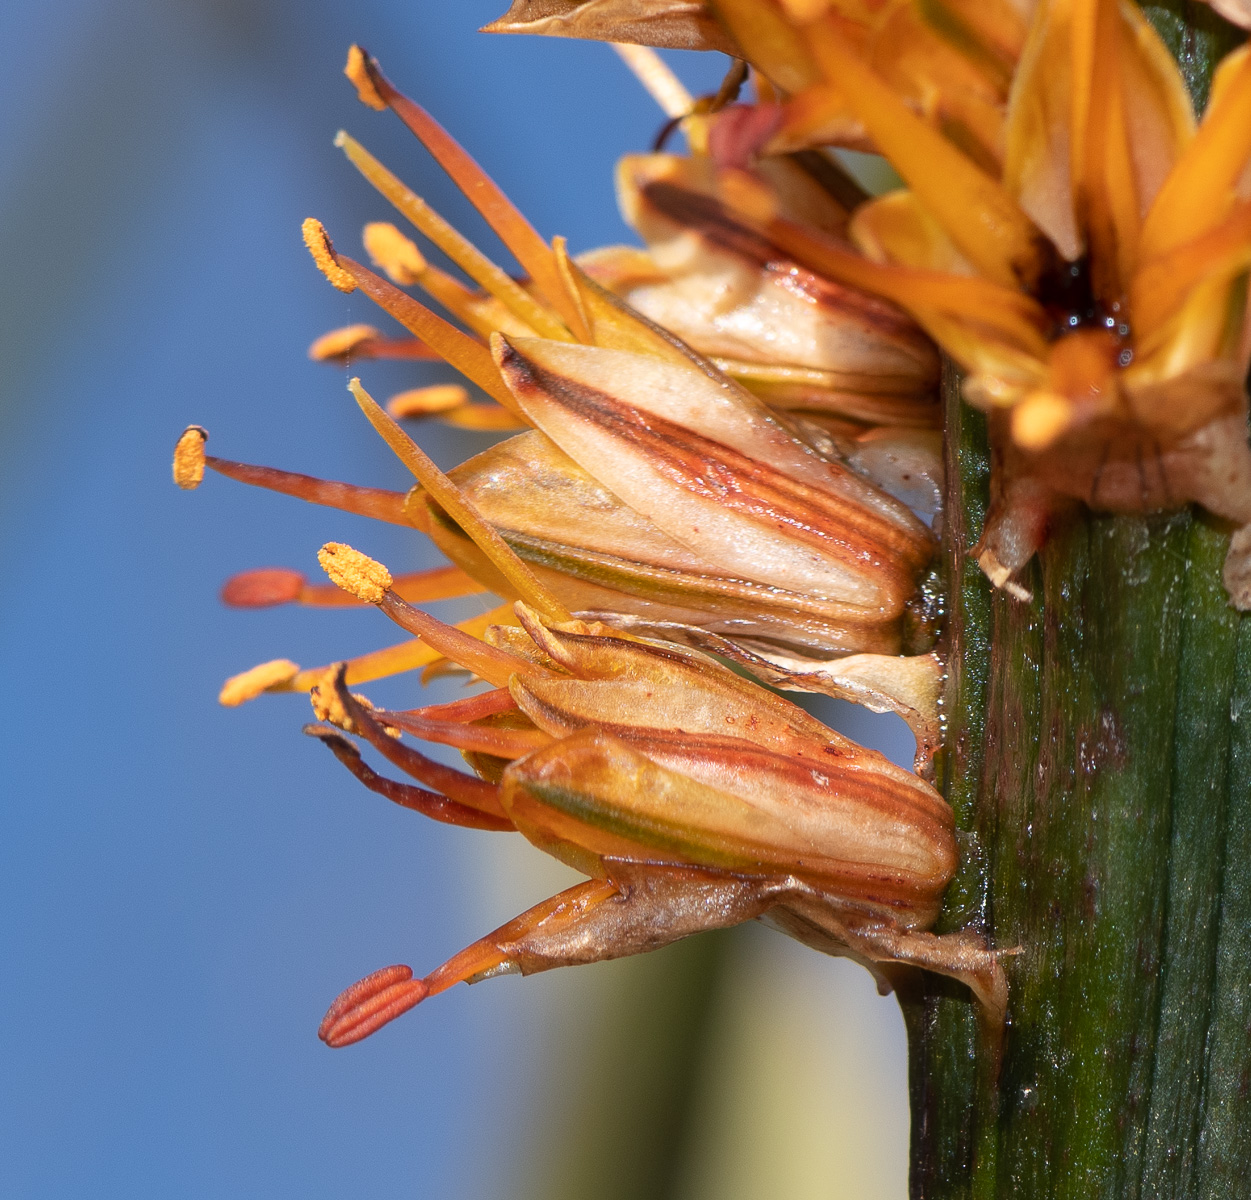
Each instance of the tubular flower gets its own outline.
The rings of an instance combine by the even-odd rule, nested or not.
[[[1237,607],[1251,608],[1251,453],[1247,448],[1245,379],[1251,351],[1246,279],[1251,262],[1251,56],[1244,45],[1220,66],[1203,120],[1196,126],[1183,80],[1162,43],[1135,6],[1108,0],[1046,0],[1036,8],[1003,105],[1001,150],[989,158],[945,121],[922,109],[886,68],[868,59],[835,6],[742,2],[757,21],[758,46],[733,17],[740,0],[717,4],[748,56],[776,79],[784,42],[811,77],[790,91],[768,149],[841,139],[811,119],[814,108],[835,96],[854,113],[908,186],[858,207],[849,226],[859,257],[826,233],[782,214],[754,214],[757,231],[798,263],[840,283],[876,292],[906,309],[966,372],[965,398],[991,413],[996,469],[994,504],[979,551],[984,570],[1002,587],[1027,563],[1065,507],[1078,500],[1100,511],[1144,512],[1195,502],[1238,526],[1226,566],[1225,583]]]
[[[914,612],[936,539],[909,507],[936,508],[935,350],[897,301],[808,265],[760,226],[760,215],[843,240],[851,207],[828,159],[770,158],[747,170],[708,137],[714,105],[687,124],[693,155],[628,159],[621,173],[623,201],[650,249],[601,251],[579,262],[543,240],[466,153],[354,46],[346,70],[365,105],[396,112],[473,202],[523,268],[520,281],[500,269],[347,133],[335,139],[350,161],[470,282],[433,266],[415,243],[389,223],[367,225],[364,245],[375,270],[338,252],[317,220],[305,222],[304,240],[322,275],[342,292],[363,291],[409,333],[397,338],[359,324],[324,336],[311,348],[315,358],[441,358],[491,399],[484,405],[458,383],[410,390],[381,407],[354,378],[349,386],[361,411],[417,481],[408,493],[338,483],[207,455],[205,430],[192,425],[175,448],[174,481],[194,489],[207,468],[240,481],[421,531],[446,553],[451,565],[406,576],[333,542],[319,555],[332,589],[282,567],[247,572],[228,581],[222,596],[230,604],[375,605],[410,639],[345,663],[308,669],[278,658],[227,680],[220,700],[233,706],[265,692],[308,692],[319,722],[309,730],[368,788],[441,822],[521,834],[591,879],[524,914],[419,981],[406,966],[386,968],[348,990],[330,1010],[320,1033],[331,1046],[353,1042],[451,983],[636,953],[703,929],[764,917],[807,944],[869,963],[923,965],[969,984],[992,1034],[1002,1024],[1007,988],[996,956],[975,933],[929,934],[957,861],[951,810],[927,781],[840,737],[792,704],[706,655],[705,650],[785,689],[822,691],[905,716],[918,736],[918,771],[926,771],[936,741],[939,663]],[[379,711],[348,687],[411,669],[465,671],[494,689],[459,702],[398,712]],[[397,422],[432,415],[471,427],[526,430],[444,474]],[[452,627],[422,611],[420,602],[489,591],[509,603]],[[476,775],[435,764],[403,736],[458,747]],[[345,734],[362,738],[416,784],[377,774]],[[453,318],[449,321],[402,289],[419,287]],[[829,242],[873,272],[847,240]]]
[[[385,569],[344,546],[327,546],[322,559],[335,580],[407,628],[414,624],[496,688],[492,692],[450,705],[400,712],[377,711],[347,690],[342,667],[328,674],[313,699],[320,723],[305,728],[372,790],[438,820],[477,828],[511,829],[591,878],[510,921],[418,981],[407,967],[387,967],[348,989],[329,1010],[319,1034],[332,1047],[357,1041],[436,992],[501,973],[528,973],[644,952],[697,931],[761,917],[812,947],[874,964],[909,963],[951,975],[972,988],[991,1034],[1002,1020],[1007,986],[998,959],[975,934],[928,934],[957,861],[952,815],[942,798],[920,778],[841,737],[789,702],[743,679],[699,652],[632,636],[599,623],[553,620],[520,603],[515,607],[522,627],[495,627],[478,643],[418,612],[388,589]],[[399,731],[462,748],[479,778],[438,766],[399,740]],[[426,788],[382,778],[362,763],[359,752],[333,726],[361,737]]]
[[[870,397],[832,432],[775,412],[706,358],[633,310],[556,246],[548,248],[469,157],[420,109],[393,89],[370,59],[354,48],[347,71],[368,104],[394,107],[471,196],[530,273],[525,287],[501,271],[345,133],[336,142],[363,174],[479,285],[476,291],[431,266],[413,243],[388,224],[366,227],[366,249],[390,280],[337,253],[316,221],[305,223],[306,242],[328,280],[344,290],[360,289],[495,400],[491,406],[467,402],[464,388],[447,385],[403,393],[388,405],[391,414],[481,412],[475,427],[532,426],[444,476],[361,388],[356,397],[369,419],[416,476],[419,486],[407,496],[206,457],[208,467],[237,479],[424,531],[457,566],[397,582],[400,593],[418,600],[489,590],[511,600],[528,596],[500,562],[525,561],[528,575],[564,609],[695,643],[714,644],[769,680],[855,698],[903,712],[928,739],[938,664],[895,661],[901,649],[924,650],[927,633],[909,615],[934,546],[933,536],[903,501],[929,512],[936,507],[938,450],[927,389],[934,369],[933,348],[905,316],[875,299],[829,284],[859,325],[849,334],[833,319],[797,338],[828,363],[854,359],[847,376],[884,379],[880,407]],[[330,602],[295,573],[272,568],[233,580],[224,593],[229,603]],[[434,662],[427,649],[397,647],[348,666],[353,682]],[[401,343],[357,325],[316,343],[320,357],[337,357]],[[225,695],[234,702],[263,690],[307,690],[320,669],[264,678],[257,690],[234,681]],[[396,286],[418,284],[471,331],[465,334]],[[810,273],[787,268],[807,308],[823,284]],[[846,213],[808,183],[808,200],[842,222]],[[202,454],[203,430],[186,435]],[[485,530],[500,546],[484,552]],[[824,379],[840,372],[812,368]]]

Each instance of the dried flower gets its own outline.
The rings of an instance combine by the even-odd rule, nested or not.
[[[807,944],[875,963],[914,963],[960,978],[977,994],[990,1032],[1002,1019],[1006,985],[997,959],[974,934],[928,935],[957,859],[950,809],[928,783],[834,733],[800,709],[694,651],[631,636],[597,623],[551,621],[519,602],[516,609],[528,642],[506,629],[490,630],[480,646],[385,594],[377,602],[394,621],[414,621],[498,689],[472,701],[404,712],[376,712],[349,694],[339,671],[334,704],[320,704],[318,715],[358,734],[420,782],[442,787],[443,797],[374,775],[340,736],[322,724],[307,728],[370,788],[440,820],[491,828],[510,828],[592,878],[531,909],[417,982],[407,968],[386,968],[351,988],[333,1004],[319,1032],[332,1047],[353,1043],[429,996],[455,984],[509,972],[528,973],[645,951],[700,930],[764,918]],[[438,767],[385,731],[384,725],[461,747],[482,781]],[[344,581],[364,596],[386,569],[353,559]]]

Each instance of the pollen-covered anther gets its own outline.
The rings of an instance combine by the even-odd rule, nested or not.
[[[387,401],[386,410],[395,419],[421,417],[444,412],[464,406],[470,401],[466,388],[455,384],[444,384],[411,389],[394,395]]]
[[[276,659],[258,665],[226,680],[219,694],[219,703],[228,707],[238,706],[281,684],[289,683],[299,672],[299,665],[287,659]]]
[[[363,104],[377,111],[384,111],[388,106],[386,101],[379,92],[375,77],[376,67],[372,58],[361,46],[353,44],[349,49],[344,71],[345,75],[357,90],[358,98]]]
[[[358,285],[352,275],[340,266],[331,241],[322,224],[314,218],[308,218],[303,222],[302,230],[304,241],[317,266],[333,286],[344,293],[353,293]]]
[[[338,687],[340,676],[345,675],[347,663],[336,663],[326,668],[321,680],[310,688],[310,701],[317,719],[355,736],[362,732],[346,708]],[[376,711],[376,707],[366,696],[356,693],[351,693],[352,700],[371,713]],[[403,732],[396,726],[383,724],[382,728],[390,737],[399,738]]]
[[[428,265],[416,244],[390,222],[372,222],[365,226],[363,232],[363,244],[372,262],[398,286],[410,286],[418,283],[427,271]]]
[[[1027,450],[1040,450],[1046,448],[1069,427],[1073,416],[1073,405],[1068,399],[1057,393],[1045,390],[1038,390],[1033,392],[1013,409],[1011,426],[1013,439],[1017,445]]]
[[[172,469],[174,481],[179,488],[186,490],[193,490],[199,486],[203,478],[205,467],[205,452],[204,447],[208,437],[207,430],[197,425],[190,425],[179,438],[174,449]]]
[[[334,584],[367,604],[379,604],[393,584],[392,576],[385,566],[345,544],[332,542],[324,545],[318,555],[320,564]]]
[[[329,361],[346,358],[361,343],[381,337],[380,331],[374,327],[366,324],[352,324],[328,332],[315,340],[310,346],[308,352],[309,358],[315,361]]]

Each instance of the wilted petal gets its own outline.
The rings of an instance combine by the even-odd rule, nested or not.
[[[530,417],[553,441],[633,508],[678,541],[734,575],[833,600],[898,614],[931,550],[929,536],[906,509],[842,465],[825,460],[796,439],[731,384],[688,369],[620,352],[572,346],[561,354],[559,344],[527,339],[511,345],[501,339],[496,347],[502,372]]]
[[[743,54],[733,37],[700,0],[513,0],[508,13],[484,27],[484,32],[537,34],[593,40],[633,43],[671,49],[716,50],[735,56]]]

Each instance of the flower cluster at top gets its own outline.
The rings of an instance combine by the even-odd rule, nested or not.
[[[962,371],[964,397],[991,414],[994,505],[976,553],[994,583],[1022,595],[1016,575],[1071,508],[1140,512],[1196,502],[1235,526],[1225,581],[1237,606],[1251,608],[1251,455],[1245,438],[1251,251],[1251,59],[1244,47],[1221,65],[1201,124],[1166,49],[1135,7],[1112,0],[1055,0],[1027,13],[1009,0],[933,3],[776,0],[519,0],[494,29],[611,39],[686,137],[691,152],[627,156],[618,172],[621,207],[646,244],[570,255],[560,237],[546,243],[476,163],[357,46],[345,71],[365,105],[399,115],[484,216],[522,268],[515,278],[486,257],[347,133],[336,141],[356,168],[464,277],[442,270],[391,223],[365,227],[368,267],[338,251],[318,221],[305,222],[305,243],[329,283],[368,294],[405,334],[356,325],[324,335],[311,350],[321,360],[443,359],[488,398],[451,383],[403,392],[382,407],[353,379],[356,403],[417,481],[408,494],[350,485],[207,456],[204,429],[189,427],[175,450],[175,481],[195,488],[205,470],[421,531],[447,555],[449,566],[404,577],[342,544],[322,548],[329,588],[284,568],[247,572],[226,584],[228,604],[374,604],[411,638],[349,662],[306,670],[277,659],[227,681],[221,702],[235,705],[265,692],[309,692],[319,721],[307,730],[373,791],[443,822],[520,833],[590,877],[476,943],[422,980],[401,966],[372,974],[335,1001],[320,1032],[331,1046],[356,1041],[451,983],[636,953],[703,929],[762,917],[813,947],[875,964],[916,963],[967,983],[992,1034],[1006,1007],[1004,972],[981,931],[928,934],[958,861],[951,810],[931,784],[941,672],[926,592],[941,527],[940,349]],[[823,692],[904,716],[918,737],[915,774],[843,738],[752,678],[786,689]],[[465,671],[492,689],[453,704],[380,712],[348,686],[416,669]],[[462,427],[521,431],[444,475],[398,422],[433,417]],[[694,100],[646,44],[724,50],[736,59],[718,95]],[[882,153],[907,187],[872,199],[828,152],[829,145]],[[452,627],[416,605],[484,591],[506,603]],[[427,759],[403,735],[460,748],[473,776]],[[345,734],[360,737],[417,784],[377,775]]]

